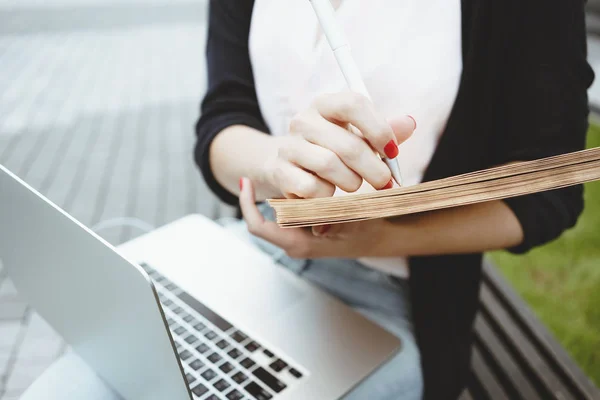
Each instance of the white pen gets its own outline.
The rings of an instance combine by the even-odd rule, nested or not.
[[[353,59],[349,45],[340,26],[337,21],[334,8],[329,0],[309,0],[311,3],[322,29],[333,52],[340,68],[351,91],[361,94],[371,99],[369,94],[363,81],[358,68]],[[397,156],[392,160],[384,156],[383,159],[389,168],[394,179],[402,187],[402,179]]]

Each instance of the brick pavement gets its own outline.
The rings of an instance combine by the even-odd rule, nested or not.
[[[215,199],[207,190],[193,164],[193,127],[204,85],[203,59],[206,22],[206,1],[160,0],[123,0],[110,2],[101,0],[0,0],[0,162],[86,225],[94,228],[112,244],[118,244],[140,234],[146,226],[156,227],[193,211],[214,217],[220,210]],[[51,327],[22,300],[0,267],[0,400],[15,400],[47,366],[65,351],[65,345]],[[137,226],[122,226],[116,218],[136,218]]]

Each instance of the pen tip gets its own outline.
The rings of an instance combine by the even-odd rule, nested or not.
[[[386,159],[386,163],[388,166],[391,172],[392,176],[399,186],[403,186],[403,182],[398,160],[397,156],[396,158],[392,159]]]

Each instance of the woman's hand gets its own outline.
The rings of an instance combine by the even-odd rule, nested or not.
[[[332,257],[347,258],[356,258],[370,256],[379,256],[382,251],[381,247],[385,242],[385,238],[389,233],[387,229],[392,224],[385,220],[381,219],[350,223],[314,227],[310,229],[296,228],[281,228],[274,222],[265,219],[255,204],[254,188],[251,181],[243,177],[240,181],[240,204],[242,212],[250,233],[276,245],[285,251],[288,256],[295,258],[328,258]]]
[[[310,108],[296,115],[291,121],[289,137],[278,138],[279,142],[277,154],[266,162],[264,174],[271,185],[279,189],[284,196],[290,198],[305,198],[326,197],[333,196],[336,186],[346,192],[355,192],[362,186],[363,179],[376,189],[392,188],[393,183],[390,171],[386,165],[376,154],[393,158],[398,154],[398,145],[410,137],[416,127],[416,122],[409,116],[388,121],[376,112],[372,103],[364,96],[351,92],[336,93],[317,97]],[[351,129],[350,125],[360,130]]]
[[[250,180],[244,177],[241,181],[240,205],[249,230],[253,234],[266,240],[285,250],[288,255],[295,258],[321,258],[402,257],[476,253],[513,247],[522,242],[524,236],[520,223],[509,207],[502,201],[495,201],[405,216],[389,220],[379,219],[359,222],[312,227],[313,230],[300,228],[281,228],[274,222],[266,220],[255,205],[254,188]]]

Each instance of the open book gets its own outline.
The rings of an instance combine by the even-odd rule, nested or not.
[[[278,224],[283,227],[298,227],[390,217],[513,197],[575,185],[600,179],[600,147],[531,161],[518,162],[507,165],[400,188],[334,197],[313,199],[269,199],[268,203],[275,209]]]

